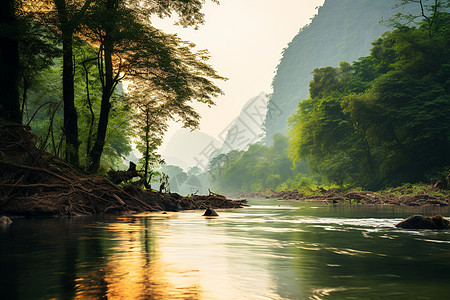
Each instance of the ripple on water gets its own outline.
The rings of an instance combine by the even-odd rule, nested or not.
[[[420,239],[423,241],[434,243],[446,244],[450,244],[450,241],[442,240],[436,240],[424,239]]]
[[[339,208],[293,202],[259,200],[262,205],[236,210],[218,210],[220,217],[206,220],[200,211],[160,214],[144,214],[91,222],[63,224],[51,221],[39,228],[40,220],[25,220],[16,222],[9,233],[0,235],[4,247],[0,247],[0,265],[16,271],[4,273],[2,279],[21,291],[34,290],[22,297],[33,299],[65,298],[65,293],[52,292],[72,288],[80,298],[150,299],[390,299],[444,298],[448,296],[450,260],[450,232],[432,230],[422,231],[397,229],[393,226],[411,211],[396,213],[384,208],[373,210],[363,207]],[[50,293],[46,286],[55,287]],[[24,240],[30,247],[24,247]],[[26,226],[19,230],[21,223]]]
[[[271,206],[267,205],[260,205],[256,206],[252,206],[246,207],[247,209],[251,208],[261,210],[298,210],[302,208],[300,207],[293,206],[279,205],[275,205]]]
[[[336,287],[332,288],[320,288],[312,290],[312,295],[308,298],[314,300],[320,300],[324,298],[322,297],[328,297],[340,292],[345,292],[353,290],[359,290],[360,292],[365,290],[369,290],[372,288],[366,287],[357,288],[341,287]]]
[[[337,254],[351,256],[355,256],[374,255],[384,257],[388,256],[388,255],[369,251],[365,251],[348,248],[341,248],[327,247],[325,249]]]

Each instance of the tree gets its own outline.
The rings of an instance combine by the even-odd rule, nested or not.
[[[88,169],[89,171],[94,172],[99,168],[101,155],[103,151],[111,106],[110,99],[114,91],[114,90],[121,78],[120,69],[120,61],[117,74],[114,74],[113,61],[114,45],[113,36],[115,29],[114,25],[119,4],[117,0],[106,0],[104,4],[96,9],[100,9],[100,13],[94,13],[94,18],[100,17],[102,21],[97,27],[93,27],[99,37],[100,46],[98,54],[98,66],[102,87],[102,98],[97,133],[93,147],[89,151],[90,162]]]
[[[444,9],[450,7],[450,2],[447,0],[399,0],[395,6],[396,7],[400,7],[413,4],[418,5],[419,9],[419,14],[407,14],[399,13],[394,16],[390,18],[390,25],[396,28],[404,27],[405,26],[409,26],[412,24],[419,24],[423,21],[430,37],[432,36],[435,29],[435,26],[440,16],[440,12]],[[420,18],[419,22],[415,21]]]
[[[84,1],[80,0],[71,1],[65,0],[42,0],[38,1],[22,1],[22,13],[26,15],[30,15],[54,29],[59,33],[62,45],[62,58],[63,63],[62,78],[63,100],[64,120],[63,127],[66,143],[66,160],[71,164],[75,166],[79,166],[79,149],[80,143],[78,133],[78,116],[74,101],[74,73],[75,75],[74,64],[73,45],[74,37],[78,32],[86,13],[90,7],[94,0],[88,0]]]
[[[441,11],[433,26],[433,35],[429,36],[429,23],[425,20],[419,28],[402,27],[382,35],[373,45],[370,56],[363,58],[349,66],[337,68],[324,68],[315,70],[310,93],[310,98],[301,102],[298,110],[291,119],[291,154],[294,159],[307,159],[313,172],[330,182],[370,188],[379,188],[404,182],[425,181],[430,175],[445,169],[450,165],[449,149],[450,115],[450,106],[448,74],[450,60],[448,23],[450,23],[450,14]],[[345,73],[346,80],[340,80]]]
[[[54,43],[55,35],[49,28],[25,16],[20,16],[19,20],[20,24],[19,55],[19,87],[20,107],[22,122],[28,123],[35,111],[29,113],[27,104],[29,93],[35,85],[39,84],[40,75],[48,70],[54,63],[56,58],[60,56],[61,52],[57,44]],[[50,105],[52,101],[47,101],[41,105]]]
[[[98,169],[104,144],[104,136],[108,123],[109,111],[111,106],[110,99],[118,82],[126,77],[131,81],[132,97],[136,104],[139,97],[144,104],[137,106],[147,107],[144,111],[151,111],[157,114],[153,122],[159,121],[164,123],[178,114],[186,127],[195,128],[198,124],[199,116],[187,102],[196,101],[213,105],[212,97],[216,96],[222,92],[210,79],[223,79],[205,61],[209,58],[204,50],[197,53],[192,52],[193,45],[182,41],[174,35],[167,35],[136,18],[135,11],[143,8],[120,0],[109,0],[96,6],[89,22],[90,29],[93,33],[91,40],[100,44],[98,59],[98,67],[103,89],[101,109],[95,142],[89,154],[90,160],[89,171],[94,172]],[[161,11],[150,9],[160,16],[165,16],[170,12],[166,9],[174,9],[180,16],[183,25],[193,25],[203,21],[203,16],[199,11],[202,2],[196,1],[160,1],[154,5],[160,6]],[[154,107],[150,108],[147,100],[156,96],[159,100],[153,102]],[[140,88],[133,88],[133,85]],[[194,9],[190,10],[191,5]]]
[[[279,188],[283,184],[286,188],[290,188],[296,184],[295,181],[298,173],[307,171],[302,163],[294,166],[288,155],[288,138],[279,133],[273,136],[273,145],[269,147],[259,144],[255,144],[250,146],[247,151],[240,151],[234,150],[224,154],[219,154],[210,161],[208,173],[210,178],[213,182],[215,188],[222,191],[233,192],[247,191],[248,192],[256,192]]]
[[[143,143],[138,144],[138,150],[143,154],[142,161],[144,172],[144,184],[145,188],[150,189],[151,178],[154,172],[152,169],[161,165],[163,161],[160,156],[155,153],[157,149],[162,143],[162,139],[161,137],[167,128],[166,124],[160,121],[162,110],[154,107],[156,106],[151,100],[144,103],[138,103],[136,109],[140,115],[135,122],[135,127],[137,130],[140,138]]]
[[[21,123],[21,116],[19,103],[18,82],[19,59],[18,36],[18,25],[15,10],[15,0],[3,0],[0,5],[0,117],[9,122]]]
[[[193,45],[184,43],[175,36],[165,35],[149,25],[149,16],[167,17],[175,13],[179,16],[178,24],[185,26],[195,26],[205,21],[201,9],[205,1],[193,0],[160,0],[156,1],[98,0],[73,1],[61,0],[23,1],[22,12],[33,16],[58,32],[61,36],[63,60],[64,133],[66,137],[66,158],[72,165],[79,165],[79,149],[80,145],[77,108],[74,102],[74,75],[77,71],[74,67],[74,38],[82,38],[98,49],[96,58],[99,78],[102,85],[102,99],[99,113],[90,105],[91,117],[89,123],[89,129],[96,123],[96,131],[90,130],[88,137],[88,151],[90,159],[88,170],[94,173],[99,167],[102,154],[104,149],[112,103],[112,98],[120,81],[127,75],[130,79],[135,78],[165,92],[175,102],[179,102],[173,115],[180,115],[189,128],[197,125],[199,116],[186,102],[191,101],[198,101],[213,105],[211,98],[222,92],[208,78],[221,79],[205,62],[206,52],[192,53]],[[84,60],[83,66],[87,95],[91,91],[89,84],[89,64],[95,59],[92,57]],[[183,65],[175,66],[178,62]]]
[[[64,131],[66,138],[66,157],[68,162],[75,166],[79,166],[79,154],[78,121],[78,116],[74,102],[74,78],[73,55],[73,37],[76,29],[81,23],[85,13],[91,4],[93,0],[86,0],[81,3],[69,4],[64,0],[53,0],[57,11],[59,25],[58,23],[61,34],[63,53],[63,91],[64,113]]]

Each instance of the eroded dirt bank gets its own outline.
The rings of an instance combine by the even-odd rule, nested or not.
[[[223,196],[211,193],[211,195],[183,197],[177,194],[171,193],[166,194],[143,190],[135,186],[120,187],[104,177],[87,175],[75,170],[59,159],[47,153],[38,146],[38,142],[28,127],[16,124],[0,124],[0,215],[40,216],[63,215],[67,216],[151,211],[173,211],[194,209],[219,208],[237,208],[245,205],[245,200],[236,201],[230,200]]]

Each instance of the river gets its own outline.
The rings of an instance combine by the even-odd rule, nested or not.
[[[249,199],[250,207],[232,210],[218,210],[220,217],[210,218],[202,217],[200,211],[193,211],[163,214],[157,213],[115,217],[44,218],[18,219],[8,228],[0,228],[0,299],[7,299],[416,299],[430,299],[450,297],[450,231],[424,230],[400,230],[393,227],[396,223],[413,213],[450,215],[449,208],[414,208],[383,206],[337,205],[333,206],[311,203],[265,199]]]

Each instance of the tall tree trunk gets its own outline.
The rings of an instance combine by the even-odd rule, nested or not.
[[[78,128],[77,121],[78,117],[74,102],[74,79],[73,56],[72,42],[73,32],[72,28],[70,28],[64,33],[63,31],[63,91],[64,113],[64,130],[66,138],[66,158],[69,163],[75,166],[79,166],[79,151]]]
[[[54,0],[58,11],[62,35],[63,55],[63,92],[64,114],[64,132],[66,139],[66,158],[69,163],[74,166],[79,166],[79,151],[78,128],[77,122],[78,117],[74,102],[74,78],[73,55],[73,38],[74,28],[69,19],[68,12],[67,12],[65,0]]]
[[[85,73],[86,96],[90,113],[89,126],[89,130],[87,138],[86,147],[86,155],[88,156],[91,149],[93,131],[95,122],[95,114],[93,109],[92,102],[90,97],[89,78],[89,70],[87,65],[85,64],[90,60],[87,60],[82,63]],[[92,60],[94,59],[89,59]]]
[[[96,172],[100,165],[101,155],[104,148],[111,106],[110,99],[112,95],[115,85],[112,62],[113,44],[109,35],[106,32],[101,51],[104,54],[99,58],[103,61],[104,74],[101,107],[95,142],[89,154],[90,158],[90,164],[88,170],[90,172]]]
[[[21,118],[18,88],[18,78],[19,56],[17,36],[17,20],[14,11],[14,0],[2,0],[0,3],[0,25],[4,30],[0,36],[0,117],[7,121],[17,123],[21,123]]]
[[[149,108],[147,105],[145,109],[146,117],[145,137],[146,149],[145,148],[144,166],[144,174],[145,182],[147,183],[146,187],[150,185],[150,181],[148,178],[148,173],[150,149],[149,138],[149,128],[150,130],[149,122],[150,124]]]

